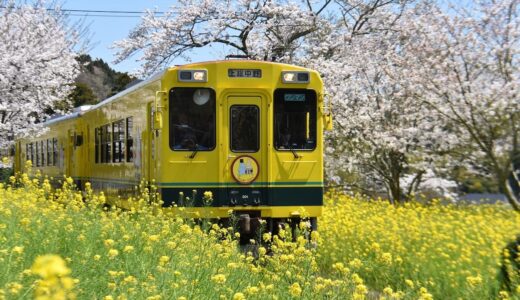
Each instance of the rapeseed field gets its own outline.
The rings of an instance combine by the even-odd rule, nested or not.
[[[515,291],[501,291],[497,278],[504,246],[520,232],[520,215],[502,206],[458,206],[406,204],[397,208],[383,201],[376,201],[334,193],[327,195],[324,217],[320,218],[318,232],[308,234],[306,221],[299,224],[299,235],[293,243],[289,231],[282,230],[279,236],[273,237],[263,233],[263,241],[248,251],[238,247],[237,235],[232,228],[222,228],[215,224],[167,214],[160,210],[147,190],[135,201],[134,210],[106,209],[104,195],[88,189],[84,195],[74,189],[72,179],[64,179],[60,189],[52,190],[48,179],[37,174],[32,177],[24,175],[0,186],[0,299],[278,299],[464,299],[515,298]]]

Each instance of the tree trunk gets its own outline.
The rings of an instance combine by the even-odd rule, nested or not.
[[[500,184],[500,188],[513,208],[518,212],[520,212],[520,193],[516,192],[514,187],[512,186],[516,184],[516,187],[520,187],[520,180],[518,175],[517,174],[515,169],[514,168],[511,172],[511,176],[501,180]]]

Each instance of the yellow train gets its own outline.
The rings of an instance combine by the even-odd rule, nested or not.
[[[325,104],[322,80],[316,71],[290,65],[268,62],[227,60],[191,64],[172,67],[91,107],[83,107],[71,114],[49,120],[45,124],[49,129],[38,137],[16,140],[15,171],[23,170],[28,160],[45,174],[57,178],[70,175],[81,188],[88,181],[94,189],[103,190],[115,204],[124,205],[117,200],[132,196],[141,181],[153,182],[157,187],[165,206],[174,212],[184,204],[183,212],[206,218],[228,218],[230,209],[245,223],[242,230],[245,235],[263,219],[272,231],[278,223],[291,218],[310,217],[312,226],[316,228],[316,217],[321,215],[323,200],[323,129],[331,126],[331,116]],[[203,193],[207,191],[212,192],[213,198],[210,209],[203,202]],[[178,203],[180,194],[194,198],[188,203]]]

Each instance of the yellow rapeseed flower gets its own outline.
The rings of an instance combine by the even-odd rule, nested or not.
[[[383,289],[383,293],[386,295],[391,296],[393,293],[393,289],[390,287],[386,287]]]
[[[148,238],[149,241],[151,242],[155,242],[159,241],[160,236],[158,235],[150,235]]]
[[[108,239],[104,240],[104,243],[105,247],[110,248],[115,244],[115,241],[112,239]]]
[[[159,264],[162,266],[166,265],[170,260],[170,257],[168,256],[161,256],[159,260]]]
[[[289,289],[290,294],[294,297],[299,297],[301,295],[302,291],[301,287],[300,287],[299,283],[296,282],[292,284]]]
[[[219,284],[222,284],[226,282],[226,276],[223,274],[216,274],[211,277],[211,280]]]
[[[23,287],[24,286],[16,282],[11,282],[13,283],[8,283],[6,286],[10,294],[15,295],[17,295]]]
[[[474,286],[478,285],[482,283],[482,277],[479,275],[475,276],[468,276],[466,279],[467,283],[472,286]]]
[[[238,292],[234,294],[233,299],[234,300],[245,300],[246,298],[244,294],[240,292]]]
[[[386,252],[381,255],[381,259],[384,264],[390,265],[392,262],[392,257],[391,253]]]
[[[259,292],[259,288],[255,286],[250,286],[246,288],[246,293],[249,295],[254,295],[258,293]]]
[[[38,256],[35,261],[30,270],[35,274],[36,274],[45,279],[46,278],[66,276],[66,275],[70,274],[70,269],[68,269],[64,260],[60,256],[56,255],[46,255],[42,256]]]
[[[24,247],[22,246],[15,246],[14,248],[13,246],[12,252],[16,254],[23,254],[24,250]]]
[[[408,279],[406,279],[405,282],[406,285],[411,288],[414,288],[414,282],[412,280]]]
[[[110,249],[108,252],[109,259],[110,258],[112,259],[119,255],[119,251],[115,249]]]

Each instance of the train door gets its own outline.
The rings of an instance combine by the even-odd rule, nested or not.
[[[74,148],[74,140],[73,142],[74,136],[74,130],[68,130],[67,135],[65,154],[66,159],[65,168],[65,175],[68,176],[72,176],[72,174],[74,167],[74,160],[73,156]]]
[[[157,150],[158,144],[156,131],[154,130],[154,126],[153,122],[154,118],[154,107],[153,102],[149,102],[147,106],[147,118],[146,139],[145,148],[143,152],[145,155],[144,169],[145,173],[145,177],[148,182],[152,182],[152,180],[156,179],[156,160]]]
[[[265,101],[259,96],[231,96],[227,98],[226,119],[228,123],[227,144],[223,152],[226,156],[226,162],[224,172],[224,177],[228,183],[227,192],[230,205],[247,206],[267,205],[268,201],[267,196],[267,137],[267,110]]]
[[[68,131],[68,135],[66,147],[66,155],[65,174],[73,178],[78,186],[80,186],[81,174],[80,174],[82,155],[81,148],[83,145],[83,134],[72,129]]]

